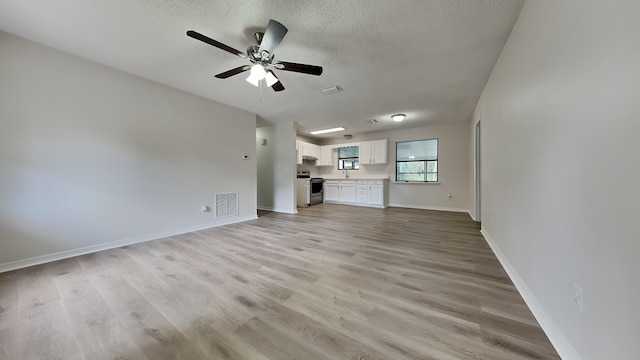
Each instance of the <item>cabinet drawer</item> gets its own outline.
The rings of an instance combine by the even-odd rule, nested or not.
[[[383,184],[383,180],[369,180],[369,185],[381,185]]]

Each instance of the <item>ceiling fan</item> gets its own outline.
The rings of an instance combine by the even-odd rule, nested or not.
[[[255,86],[258,87],[263,79],[268,87],[272,87],[274,91],[278,92],[285,89],[270,67],[280,70],[296,72],[319,76],[323,73],[323,68],[319,66],[280,61],[274,61],[274,53],[288,31],[286,27],[277,21],[270,20],[264,33],[258,31],[253,35],[258,45],[252,45],[247,48],[246,52],[242,52],[197,32],[192,30],[187,31],[187,36],[191,37],[238,56],[249,60],[251,64],[244,65],[215,75],[216,78],[224,79],[250,70],[250,75],[246,80]]]

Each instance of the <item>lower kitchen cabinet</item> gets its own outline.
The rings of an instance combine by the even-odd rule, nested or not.
[[[327,202],[340,202],[340,183],[339,181],[335,181],[325,180],[324,185],[324,201]]]
[[[356,181],[352,180],[325,180],[324,185],[324,202],[345,203],[354,203],[356,200]]]
[[[336,203],[352,205],[375,207],[388,207],[388,181],[385,179],[378,179],[376,180],[325,180],[324,201],[328,203]]]

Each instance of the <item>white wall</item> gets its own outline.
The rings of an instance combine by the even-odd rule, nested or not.
[[[289,213],[297,213],[295,194],[296,158],[295,142],[296,138],[294,122],[285,122],[280,124],[261,127],[256,130],[256,143],[258,154],[258,209]],[[267,144],[262,146],[262,139],[267,139]]]
[[[255,115],[192,95],[109,68],[0,32],[0,257],[0,270],[78,253],[80,249],[89,250],[181,232],[256,217]],[[236,218],[216,219],[213,212],[200,212],[200,205],[214,206],[214,194],[219,192],[239,192],[240,214]],[[240,160],[243,154],[249,155],[251,160]]]
[[[633,0],[600,1],[566,0],[527,1],[479,102],[474,119],[482,115],[482,214],[484,230],[554,343],[565,358],[604,359],[637,359],[640,328],[640,311],[637,303],[640,296],[640,239],[638,227],[640,196],[640,158],[638,149],[640,129],[640,24],[640,2]],[[582,287],[584,296],[584,313],[573,304],[573,282]]]
[[[391,206],[459,211],[467,212],[469,208],[469,184],[470,152],[468,139],[470,123],[455,123],[457,124],[436,125],[410,129],[369,133],[354,135],[349,141],[341,138],[328,140],[322,144],[357,143],[361,141],[388,139],[388,165],[361,165],[359,170],[349,171],[349,176],[353,178],[360,176],[381,175],[390,177],[390,184],[389,201]],[[439,184],[418,184],[394,183],[395,175],[395,152],[396,142],[403,141],[428,139],[439,138]],[[344,176],[341,171],[337,170],[337,166],[331,167],[317,167],[319,176]],[[446,198],[451,193],[451,199]]]

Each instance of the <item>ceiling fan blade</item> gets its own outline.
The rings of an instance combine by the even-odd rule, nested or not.
[[[247,58],[247,54],[231,47],[192,30],[188,30],[186,34],[188,36],[206,43],[223,50],[243,58]]]
[[[244,65],[224,72],[219,74],[215,75],[215,77],[221,79],[225,79],[231,77],[231,76],[239,74],[248,70],[251,68],[251,65]]]
[[[274,83],[271,87],[274,91],[279,92],[284,90],[285,89],[283,85],[274,73],[273,71],[269,70],[268,69],[268,73],[274,77],[277,81],[278,82]]]
[[[320,66],[311,65],[288,62],[278,62],[274,64],[274,67],[281,70],[297,72],[302,73],[319,76],[323,73],[323,68]]]
[[[285,88],[279,80],[278,82],[273,85],[272,84],[272,89],[277,92],[279,92],[285,90]]]
[[[260,45],[259,50],[261,54],[263,50],[267,52],[272,55],[288,31],[286,27],[277,21],[273,20],[270,20],[265,31],[262,39]]]

